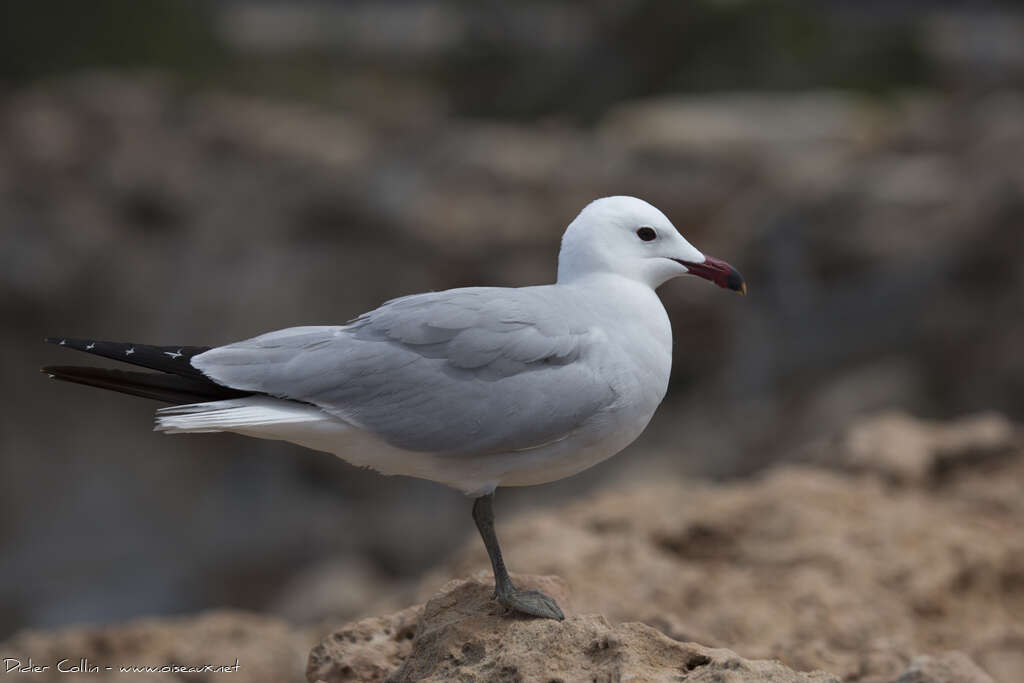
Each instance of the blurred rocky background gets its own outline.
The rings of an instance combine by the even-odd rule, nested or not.
[[[5,390],[0,420],[0,638],[17,630],[229,606],[256,610],[303,623],[376,614],[420,598],[420,577],[443,566],[473,531],[467,499],[432,483],[374,475],[298,447],[221,435],[168,438],[150,433],[154,403],[44,381],[38,366],[92,361],[40,343],[45,335],[62,335],[172,344],[219,344],[289,325],[343,322],[393,296],[458,286],[539,284],[553,280],[560,232],[586,202],[606,194],[638,194],[660,207],[695,245],[738,266],[752,288],[745,300],[696,281],[676,281],[662,288],[677,339],[672,387],[647,433],[626,452],[572,480],[498,494],[499,520],[597,490],[647,481],[744,478],[784,461],[811,461],[854,473],[878,460],[842,460],[830,440],[861,416],[897,408],[920,418],[947,420],[984,410],[1024,419],[1024,14],[1012,3],[714,1],[273,3],[100,0],[86,4],[68,1],[7,2],[0,11],[0,372]],[[890,482],[921,481],[920,440],[898,449]],[[774,656],[771,645],[701,628],[744,656]],[[700,516],[681,499],[679,515]],[[1000,518],[1020,525],[1019,509]]]

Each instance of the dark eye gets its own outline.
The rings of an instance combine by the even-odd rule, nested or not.
[[[642,227],[637,230],[636,234],[639,238],[644,241],[650,241],[654,240],[657,236],[657,234],[653,228],[649,227]]]

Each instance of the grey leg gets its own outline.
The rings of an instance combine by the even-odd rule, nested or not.
[[[473,507],[473,517],[488,553],[491,561],[495,579],[495,597],[499,604],[509,609],[534,616],[562,620],[564,616],[554,599],[538,591],[530,590],[521,591],[516,589],[512,583],[504,563],[494,527],[493,493],[475,499]]]

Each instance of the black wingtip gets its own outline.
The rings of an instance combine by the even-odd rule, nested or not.
[[[199,346],[156,346],[143,344],[64,337],[45,337],[45,342],[71,349],[150,369],[206,381],[210,380],[200,371],[191,365],[191,358],[207,350],[211,347]]]
[[[41,371],[56,380],[89,386],[174,404],[181,404],[244,397],[252,392],[237,391],[213,383],[159,372],[147,372],[79,366],[44,366]]]

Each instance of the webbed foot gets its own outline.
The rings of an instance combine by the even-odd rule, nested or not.
[[[558,620],[564,620],[564,615],[554,599],[536,590],[518,590],[513,588],[510,590],[497,592],[496,597],[499,604],[511,610],[533,616]]]

